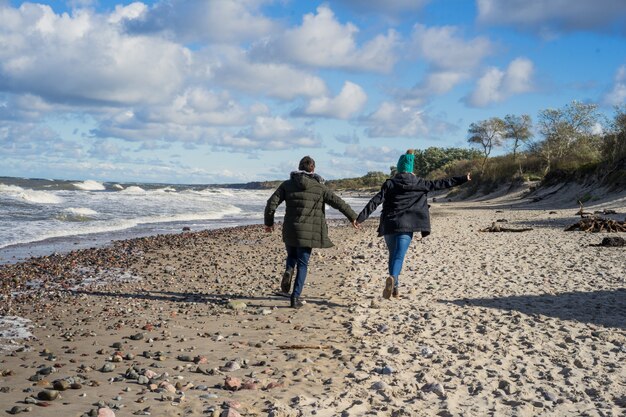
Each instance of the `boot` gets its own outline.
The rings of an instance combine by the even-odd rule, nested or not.
[[[284,273],[282,278],[281,285],[281,291],[285,293],[289,293],[291,289],[292,277],[293,279],[294,273],[294,269],[292,268],[288,268]]]
[[[391,297],[394,284],[394,277],[390,276],[386,278],[385,285],[383,293],[383,297],[384,299],[388,299]]]
[[[299,297],[293,297],[292,295],[291,300],[291,308],[293,308],[297,309],[302,307],[303,305],[304,304],[300,301]]]

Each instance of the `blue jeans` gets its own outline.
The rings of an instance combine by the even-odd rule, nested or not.
[[[295,247],[286,245],[287,254],[286,265],[286,269],[292,269],[297,268],[296,278],[292,294],[292,298],[298,298],[302,292],[306,278],[309,259],[313,248],[299,247]]]
[[[399,233],[384,235],[384,237],[389,253],[388,267],[389,269],[389,275],[393,277],[395,286],[399,286],[399,280],[398,278],[401,271],[404,259],[412,239],[414,233],[410,232],[408,233]]]

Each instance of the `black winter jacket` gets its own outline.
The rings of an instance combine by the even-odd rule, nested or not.
[[[467,176],[461,176],[440,180],[426,180],[409,173],[399,173],[384,182],[379,192],[371,199],[358,216],[357,222],[362,223],[371,215],[382,202],[383,204],[378,231],[379,237],[388,234],[420,231],[424,237],[430,234],[430,221],[427,200],[427,193],[431,191],[450,188],[467,182]]]
[[[296,171],[291,173],[290,179],[282,183],[268,200],[265,209],[264,224],[271,227],[274,223],[274,215],[278,206],[284,201],[286,205],[283,227],[283,240],[285,244],[294,247],[325,248],[334,246],[328,236],[328,231],[325,216],[325,203],[337,209],[351,221],[355,220],[357,216],[348,204],[320,182],[321,176]]]

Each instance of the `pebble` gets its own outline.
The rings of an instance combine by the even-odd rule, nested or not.
[[[14,414],[12,415],[18,414],[24,412],[28,412],[32,411],[32,407],[14,406],[7,412],[10,414]]]
[[[380,373],[384,375],[390,375],[394,373],[394,369],[390,366],[386,365],[381,369]]]
[[[112,372],[116,367],[113,363],[106,363],[105,366],[104,364],[100,370],[100,371],[104,373]]]
[[[387,388],[387,384],[385,382],[381,381],[377,381],[373,383],[371,387],[372,389],[377,391],[384,390]]]
[[[109,408],[100,408],[98,411],[97,417],[115,417],[115,413]]]
[[[245,302],[234,300],[232,300],[228,302],[227,307],[230,309],[237,311],[245,310],[247,307],[247,306]]]
[[[445,390],[443,386],[439,383],[427,383],[420,389],[425,392],[432,392],[436,394],[441,398],[445,397]]]
[[[53,386],[54,390],[60,391],[64,391],[69,389],[71,385],[68,381],[64,380],[57,380],[53,382]]]
[[[225,379],[224,384],[224,388],[228,390],[235,391],[241,388],[242,383],[240,379],[238,378],[227,376]]]
[[[224,366],[220,367],[220,371],[225,372],[231,372],[237,370],[241,368],[241,365],[236,361],[228,361]]]
[[[56,400],[59,396],[59,391],[55,390],[50,390],[46,389],[41,391],[40,391],[37,396],[38,400],[48,401],[52,401]]]

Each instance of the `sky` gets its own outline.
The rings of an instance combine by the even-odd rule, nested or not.
[[[189,0],[131,1],[80,0],[29,2],[0,0],[0,176],[109,181],[208,184],[286,179],[303,155],[314,157],[317,172],[327,179],[359,177],[370,171],[387,171],[407,148],[466,147],[469,124],[509,114],[529,114],[535,122],[541,110],[563,107],[574,100],[595,104],[609,118],[617,105],[626,104],[626,0],[341,0],[322,2],[311,0]]]

